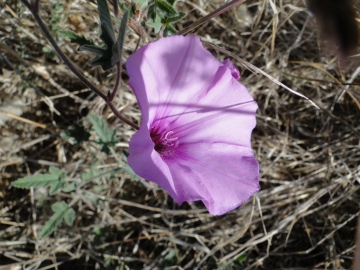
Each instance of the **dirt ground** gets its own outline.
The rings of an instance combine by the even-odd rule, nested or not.
[[[211,216],[201,203],[185,203],[179,207],[162,189],[132,174],[124,162],[129,140],[135,130],[117,119],[101,99],[83,85],[59,59],[43,36],[30,12],[18,1],[3,0],[0,6],[0,269],[240,269],[350,269],[354,250],[356,225],[359,214],[360,190],[360,82],[359,54],[340,67],[338,59],[331,53],[322,49],[314,17],[310,14],[303,1],[273,0],[251,0],[191,31],[205,41],[219,46],[241,58],[231,60],[241,69],[241,81],[248,89],[258,104],[257,123],[252,140],[253,148],[260,165],[260,179],[261,191],[243,206],[222,216]],[[40,14],[63,51],[73,60],[88,79],[105,92],[114,84],[115,71],[89,67],[92,54],[77,51],[78,46],[62,35],[60,30],[69,29],[92,39],[99,45],[99,23],[95,1],[75,0],[50,0],[41,2]],[[82,188],[73,207],[76,213],[73,225],[60,224],[57,230],[48,237],[41,239],[38,233],[52,214],[51,204],[61,201],[70,202],[73,197],[70,193],[60,192],[52,196],[46,188],[17,189],[9,186],[14,180],[37,173],[47,173],[51,165],[64,171],[70,180],[87,173],[94,176]],[[183,0],[177,3],[178,10],[188,13],[187,17],[174,25],[178,29],[182,29],[224,4],[224,1]],[[116,129],[116,144],[110,153],[102,152],[89,118],[90,113],[106,120],[110,128]],[[138,123],[141,116],[134,95],[126,83],[127,79],[124,73],[121,89],[115,99],[115,104],[126,117]],[[124,47],[124,61],[135,49],[140,37],[130,29]],[[252,72],[240,63],[240,59],[246,60],[274,79]],[[292,93],[278,84],[281,83],[304,95],[318,105],[319,110],[307,100]],[[75,129],[85,140],[76,142],[65,136]],[[211,52],[219,59],[229,58],[225,54],[210,47]],[[157,40],[150,27],[144,27],[149,40]]]

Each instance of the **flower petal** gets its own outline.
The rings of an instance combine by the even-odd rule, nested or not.
[[[178,114],[182,112],[187,108],[186,104],[190,102],[196,103],[199,95],[203,93],[203,89],[207,89],[218,69],[223,64],[213,57],[210,52],[204,49],[198,37],[194,36],[182,37],[184,36],[173,36],[158,40],[157,42],[151,43],[141,48],[134,54],[128,58],[126,65],[130,79],[129,84],[134,91],[139,103],[141,109],[145,111],[150,107],[148,123],[153,120],[153,113],[156,109],[157,118],[165,117],[169,115]],[[172,104],[175,99],[181,106],[173,106]]]
[[[259,190],[259,166],[253,155],[251,148],[251,133],[256,124],[255,116],[257,105],[245,87],[238,82],[238,69],[227,60],[221,63],[205,50],[197,37],[172,36],[167,38],[163,38],[140,49],[127,60],[127,68],[130,79],[129,83],[136,95],[142,114],[142,123],[140,129],[133,137],[130,142],[129,164],[137,174],[146,179],[157,183],[168,192],[178,202],[202,200],[211,214],[219,215],[231,210],[245,202],[252,195]],[[155,144],[159,152],[154,151]]]
[[[174,181],[177,194],[179,201],[191,201],[202,200],[210,213],[216,215],[220,215],[234,209],[245,202],[255,193],[259,190],[259,178],[258,180],[259,167],[258,163],[254,158],[251,149],[219,143],[210,144],[202,143],[194,145],[189,145],[182,147],[182,158],[174,160],[168,161],[169,167]]]
[[[142,126],[133,136],[130,141],[130,154],[128,158],[128,163],[135,173],[145,179],[156,183],[159,185],[169,193],[172,198],[177,198],[177,194],[175,192],[175,188],[170,171],[168,165],[164,162],[160,156],[154,149],[154,145],[150,137],[149,132],[145,126]]]
[[[214,82],[203,97],[196,104],[191,102],[182,106],[189,106],[182,114],[169,116],[167,120],[168,126],[167,128],[174,131],[174,136],[178,136],[181,143],[205,142],[220,142],[245,146],[251,148],[251,133],[256,124],[255,113],[256,115],[257,105],[245,87],[238,82],[232,77],[228,68],[221,66],[213,78]],[[174,100],[173,107],[178,103]]]

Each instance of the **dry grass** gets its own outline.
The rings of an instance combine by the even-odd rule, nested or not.
[[[280,87],[262,75],[256,75],[242,68],[242,80],[259,104],[258,123],[253,135],[253,147],[261,166],[261,191],[250,201],[238,209],[219,217],[210,216],[199,202],[177,206],[165,192],[142,180],[134,181],[126,174],[116,172],[110,180],[109,173],[84,186],[84,194],[75,205],[77,215],[73,227],[61,225],[51,237],[39,240],[38,233],[51,214],[50,204],[62,200],[71,201],[69,194],[61,193],[52,197],[46,196],[43,206],[37,206],[46,189],[24,190],[9,188],[10,183],[20,177],[46,171],[50,165],[62,168],[71,176],[88,171],[93,164],[114,172],[119,166],[119,159],[134,131],[114,118],[101,100],[85,88],[56,57],[29,13],[19,2],[6,0],[1,4],[0,41],[2,72],[0,79],[0,102],[15,108],[14,99],[21,105],[0,128],[0,269],[116,269],[208,269],[349,269],[353,255],[356,223],[359,212],[360,190],[359,111],[355,101],[360,92],[359,69],[350,68],[345,72],[339,69],[336,61],[320,51],[313,19],[305,8],[303,1],[271,0],[251,1],[207,23],[196,30],[196,34],[220,46],[255,65],[276,79],[313,100],[321,109],[317,109],[308,102]],[[94,39],[99,33],[96,6],[84,0],[68,1],[42,1],[41,15],[57,34],[56,27],[69,28]],[[117,131],[116,154],[105,155],[94,142],[84,142],[74,147],[59,135],[76,123],[90,130],[90,124],[87,115],[91,112],[104,117]],[[76,51],[76,47],[57,33],[58,42],[62,48],[84,71],[87,77],[104,91],[114,83],[113,71],[105,73],[89,67],[90,54]],[[197,1],[179,1],[178,9],[191,12],[177,27],[182,28],[221,5],[223,1]],[[140,114],[134,97],[124,82],[121,93],[116,98],[117,105],[127,117],[139,121]],[[125,47],[127,55],[133,51],[139,38],[132,32],[127,39]],[[96,193],[97,200],[84,195]],[[60,2],[64,9],[56,14]],[[219,58],[227,57],[214,51]]]

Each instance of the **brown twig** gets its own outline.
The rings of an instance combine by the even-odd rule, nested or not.
[[[188,33],[192,30],[204,23],[221,14],[225,12],[242,3],[246,2],[246,0],[234,0],[222,6],[213,12],[204,17],[203,17],[192,24],[188,27],[179,31],[177,34],[180,35],[184,35]]]

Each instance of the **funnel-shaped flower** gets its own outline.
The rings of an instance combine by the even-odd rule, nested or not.
[[[245,87],[237,81],[240,74],[228,59],[222,63],[217,60],[202,45],[197,36],[171,36],[157,41],[141,48],[128,58],[126,65],[130,79],[129,84],[135,93],[142,113],[142,122],[140,128],[130,141],[128,161],[134,172],[147,180],[157,183],[168,192],[177,203],[202,200],[211,214],[220,215],[237,207],[259,190],[259,169],[251,148],[251,133],[256,124],[255,114],[257,105]]]

